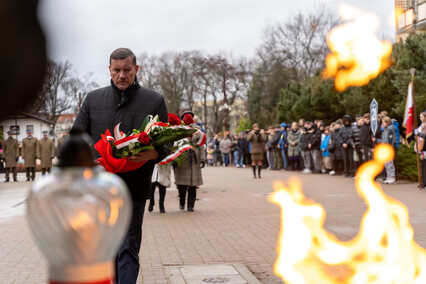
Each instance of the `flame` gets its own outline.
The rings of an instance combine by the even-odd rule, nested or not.
[[[384,194],[382,190],[374,181],[374,177],[381,172],[386,162],[391,160],[394,154],[391,146],[383,144],[376,147],[374,154],[374,161],[368,162],[361,166],[357,174],[356,187],[359,194],[366,202],[368,208],[363,217],[358,235],[348,242],[341,242],[335,236],[324,229],[325,211],[321,205],[309,200],[303,195],[299,180],[292,178],[286,188],[281,182],[275,185],[275,192],[270,196],[270,201],[277,204],[281,207],[282,222],[278,246],[278,256],[273,271],[287,283],[348,283],[352,284],[377,283],[426,283],[426,272],[420,268],[426,267],[426,250],[417,244],[413,239],[414,232],[409,222],[409,216],[407,208],[400,202]]]
[[[335,77],[335,86],[338,91],[343,91],[350,86],[361,86],[366,84],[380,73],[390,66],[390,55],[392,51],[392,44],[388,41],[381,42],[376,38],[375,33],[379,28],[380,24],[379,18],[375,15],[371,13],[362,11],[348,5],[342,4],[340,7],[340,14],[343,21],[351,21],[351,22],[338,26],[330,31],[326,38],[331,52],[326,58],[326,64],[327,68],[323,71],[323,76],[328,78]]]

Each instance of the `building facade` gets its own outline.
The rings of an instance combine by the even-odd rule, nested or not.
[[[20,144],[24,138],[27,137],[27,130],[31,130],[34,137],[40,140],[43,136],[42,131],[48,131],[51,138],[54,138],[53,127],[53,122],[35,115],[23,112],[19,112],[16,116],[10,117],[1,121],[0,122],[0,130],[2,130],[4,138],[7,138],[7,132],[11,131]]]
[[[422,33],[426,33],[426,0],[395,0],[396,22],[396,41],[404,40],[410,35],[418,34]]]
[[[226,124],[230,134],[236,134],[241,119],[248,118],[247,103],[244,99],[236,99],[231,105],[226,104],[226,106],[223,101],[216,101],[216,105],[213,100],[206,101],[205,106],[203,101],[198,101],[194,102],[193,107],[193,111],[198,119],[202,123],[208,137],[213,137],[216,132],[225,132],[225,124]]]

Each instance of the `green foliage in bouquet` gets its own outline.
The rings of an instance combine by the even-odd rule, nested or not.
[[[398,150],[395,165],[396,170],[398,179],[402,179],[410,181],[417,181],[418,179],[417,161],[416,154],[413,149],[413,146],[409,147],[408,145],[401,144]]]
[[[124,158],[135,155],[140,152],[146,151],[155,147],[160,146],[166,146],[170,148],[174,142],[190,136],[196,132],[197,132],[197,129],[180,127],[170,128],[168,123],[163,126],[155,126],[151,127],[148,135],[149,139],[149,144],[146,145],[141,143],[140,141],[134,142],[129,143],[129,145],[120,149],[117,148],[111,140],[110,142],[114,157],[119,158]],[[144,120],[139,129],[134,129],[126,136],[136,135],[149,130],[146,128],[150,126],[154,123],[159,122],[158,116],[154,117],[147,116]]]

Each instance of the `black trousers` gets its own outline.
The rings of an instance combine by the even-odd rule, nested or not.
[[[194,208],[196,197],[196,186],[177,185],[180,201],[179,199],[180,206],[185,206],[186,195],[188,191],[187,207],[190,208]]]
[[[162,186],[160,183],[156,182],[151,184],[153,185],[152,186],[151,195],[149,207],[153,207],[155,203],[155,195],[154,197],[156,187],[158,186],[159,190],[159,205],[160,209],[164,209],[164,203],[166,192],[166,187]]]
[[[131,284],[136,283],[138,276],[140,266],[139,261],[139,253],[141,245],[142,237],[142,226],[146,200],[141,201],[133,201],[133,209],[131,222],[127,233],[116,259],[116,284]]]
[[[42,175],[45,175],[46,173],[47,170],[47,174],[48,172],[50,175],[51,172],[51,168],[50,167],[48,168],[42,168]]]
[[[421,186],[422,188],[426,187],[426,161],[425,159],[421,159]]]
[[[5,169],[6,171],[5,178],[8,182],[9,180],[9,176],[11,169],[13,174],[13,179],[16,180],[17,180],[17,167],[6,167]]]
[[[31,178],[33,181],[35,178],[35,167],[26,167],[26,177],[28,181]],[[31,171],[31,176],[30,174]]]
[[[354,149],[348,145],[348,148],[345,148],[344,151],[343,162],[344,160],[344,169],[345,175],[353,175],[354,173],[354,158],[353,160],[354,153]]]

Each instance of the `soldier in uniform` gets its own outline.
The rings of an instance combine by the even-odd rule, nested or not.
[[[12,170],[13,174],[13,178],[16,183],[17,181],[17,162],[19,158],[19,150],[18,141],[14,138],[13,137],[13,132],[11,131],[7,131],[8,135],[9,135],[8,139],[4,140],[3,145],[3,159],[4,157],[6,163],[6,167],[5,182],[9,182],[9,178],[10,170]]]
[[[36,159],[40,156],[39,153],[38,140],[34,137],[32,137],[32,132],[31,130],[27,130],[27,137],[23,139],[22,145],[23,155],[25,163],[27,181],[30,181],[30,177],[34,182],[35,176]],[[31,171],[31,176],[30,174]]]
[[[51,172],[52,162],[53,157],[54,159],[55,153],[55,148],[54,143],[52,139],[48,138],[48,131],[43,131],[43,138],[39,140],[39,149],[40,157],[41,161],[42,175],[46,175],[46,170],[49,174]]]

